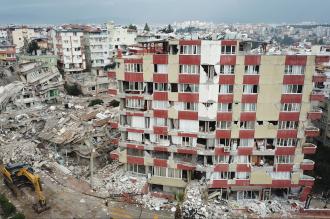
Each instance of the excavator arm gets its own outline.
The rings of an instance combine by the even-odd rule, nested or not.
[[[4,176],[5,180],[7,180],[11,183],[13,183],[12,176],[11,178],[11,173],[5,168],[4,164],[0,164],[0,173]]]
[[[27,168],[21,168],[17,174],[17,176],[24,176],[31,182],[34,187],[36,195],[38,200],[38,204],[36,204],[32,207],[39,213],[51,208],[46,205],[46,199],[43,193],[41,184],[40,177],[30,172],[29,172]]]

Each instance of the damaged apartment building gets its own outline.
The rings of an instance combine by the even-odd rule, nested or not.
[[[19,109],[32,107],[40,105],[42,103],[50,103],[59,101],[60,95],[60,91],[63,90],[63,82],[62,77],[56,66],[51,66],[45,63],[32,61],[32,62],[19,63],[6,67],[1,68],[1,72],[0,76],[2,81],[7,83],[2,83],[0,89],[0,112],[10,109]]]
[[[209,191],[218,190],[224,198],[269,200],[275,195],[291,196],[305,200],[314,183],[314,178],[308,175],[308,171],[313,170],[315,163],[304,156],[315,153],[317,146],[311,143],[311,138],[319,135],[319,129],[314,126],[311,121],[319,118],[321,112],[314,109],[318,102],[324,100],[324,92],[315,90],[315,85],[324,82],[324,75],[315,74],[315,66],[320,57],[311,55],[272,55],[267,53],[267,45],[263,44],[252,50],[252,43],[235,40],[161,40],[153,42],[141,43],[142,52],[118,58],[115,70],[108,73],[118,80],[118,98],[120,98],[120,125],[121,139],[117,150],[111,152],[111,157],[125,164],[127,170],[144,175],[148,178],[149,190],[173,195],[178,191],[182,191],[192,179],[206,180]]]

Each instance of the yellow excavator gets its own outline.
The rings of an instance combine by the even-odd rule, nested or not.
[[[38,175],[34,174],[34,171],[32,167],[26,164],[13,164],[9,163],[6,165],[0,163],[0,172],[2,175],[4,179],[4,183],[13,191],[14,195],[18,196],[18,188],[26,186],[32,187],[34,190],[36,194],[38,201],[38,203],[33,204],[33,208],[37,213],[41,213],[51,208],[46,204],[46,200],[44,195],[42,189],[40,178]]]

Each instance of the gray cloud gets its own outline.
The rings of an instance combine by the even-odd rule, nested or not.
[[[110,20],[120,23],[142,23],[146,22],[153,23],[170,23],[174,21],[191,20],[201,20],[232,23],[236,22],[245,23],[271,23],[313,21],[325,23],[330,21],[330,14],[328,10],[330,7],[330,1],[326,0],[224,0],[0,0],[0,24],[16,23],[33,24],[38,24],[83,23],[100,23]]]

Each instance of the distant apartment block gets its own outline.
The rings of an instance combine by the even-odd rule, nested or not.
[[[21,53],[22,48],[26,45],[27,47],[27,44],[32,38],[37,36],[37,34],[33,28],[23,27],[19,28],[15,28],[9,32],[10,34],[9,38],[11,39],[13,44],[16,45],[16,50],[17,53]]]
[[[236,40],[209,41],[205,40],[167,40],[142,43],[140,53],[118,58],[115,70],[108,73],[109,77],[118,79],[118,98],[120,98],[120,124],[121,138],[118,149],[110,153],[111,157],[125,164],[128,171],[148,176],[149,191],[171,194],[184,189],[191,179],[206,179],[209,190],[219,190],[225,198],[233,195],[239,199],[270,199],[279,192],[305,200],[314,183],[314,179],[307,172],[314,169],[314,161],[305,159],[305,155],[315,153],[317,146],[310,140],[319,134],[319,130],[310,122],[319,118],[322,112],[314,110],[319,101],[324,101],[324,93],[314,88],[322,76],[315,73],[315,64],[321,57],[309,55],[285,55],[251,54],[251,42],[240,42]]]
[[[76,29],[58,29],[56,30],[51,30],[50,36],[51,34],[52,43],[54,54],[58,56],[59,60],[60,66],[65,72],[70,73],[78,73],[84,71],[86,68],[86,60],[84,47],[83,40],[83,36],[84,34],[82,30]]]
[[[16,60],[16,50],[15,45],[12,44],[5,40],[1,40],[0,38],[0,62],[6,63],[15,62]]]

